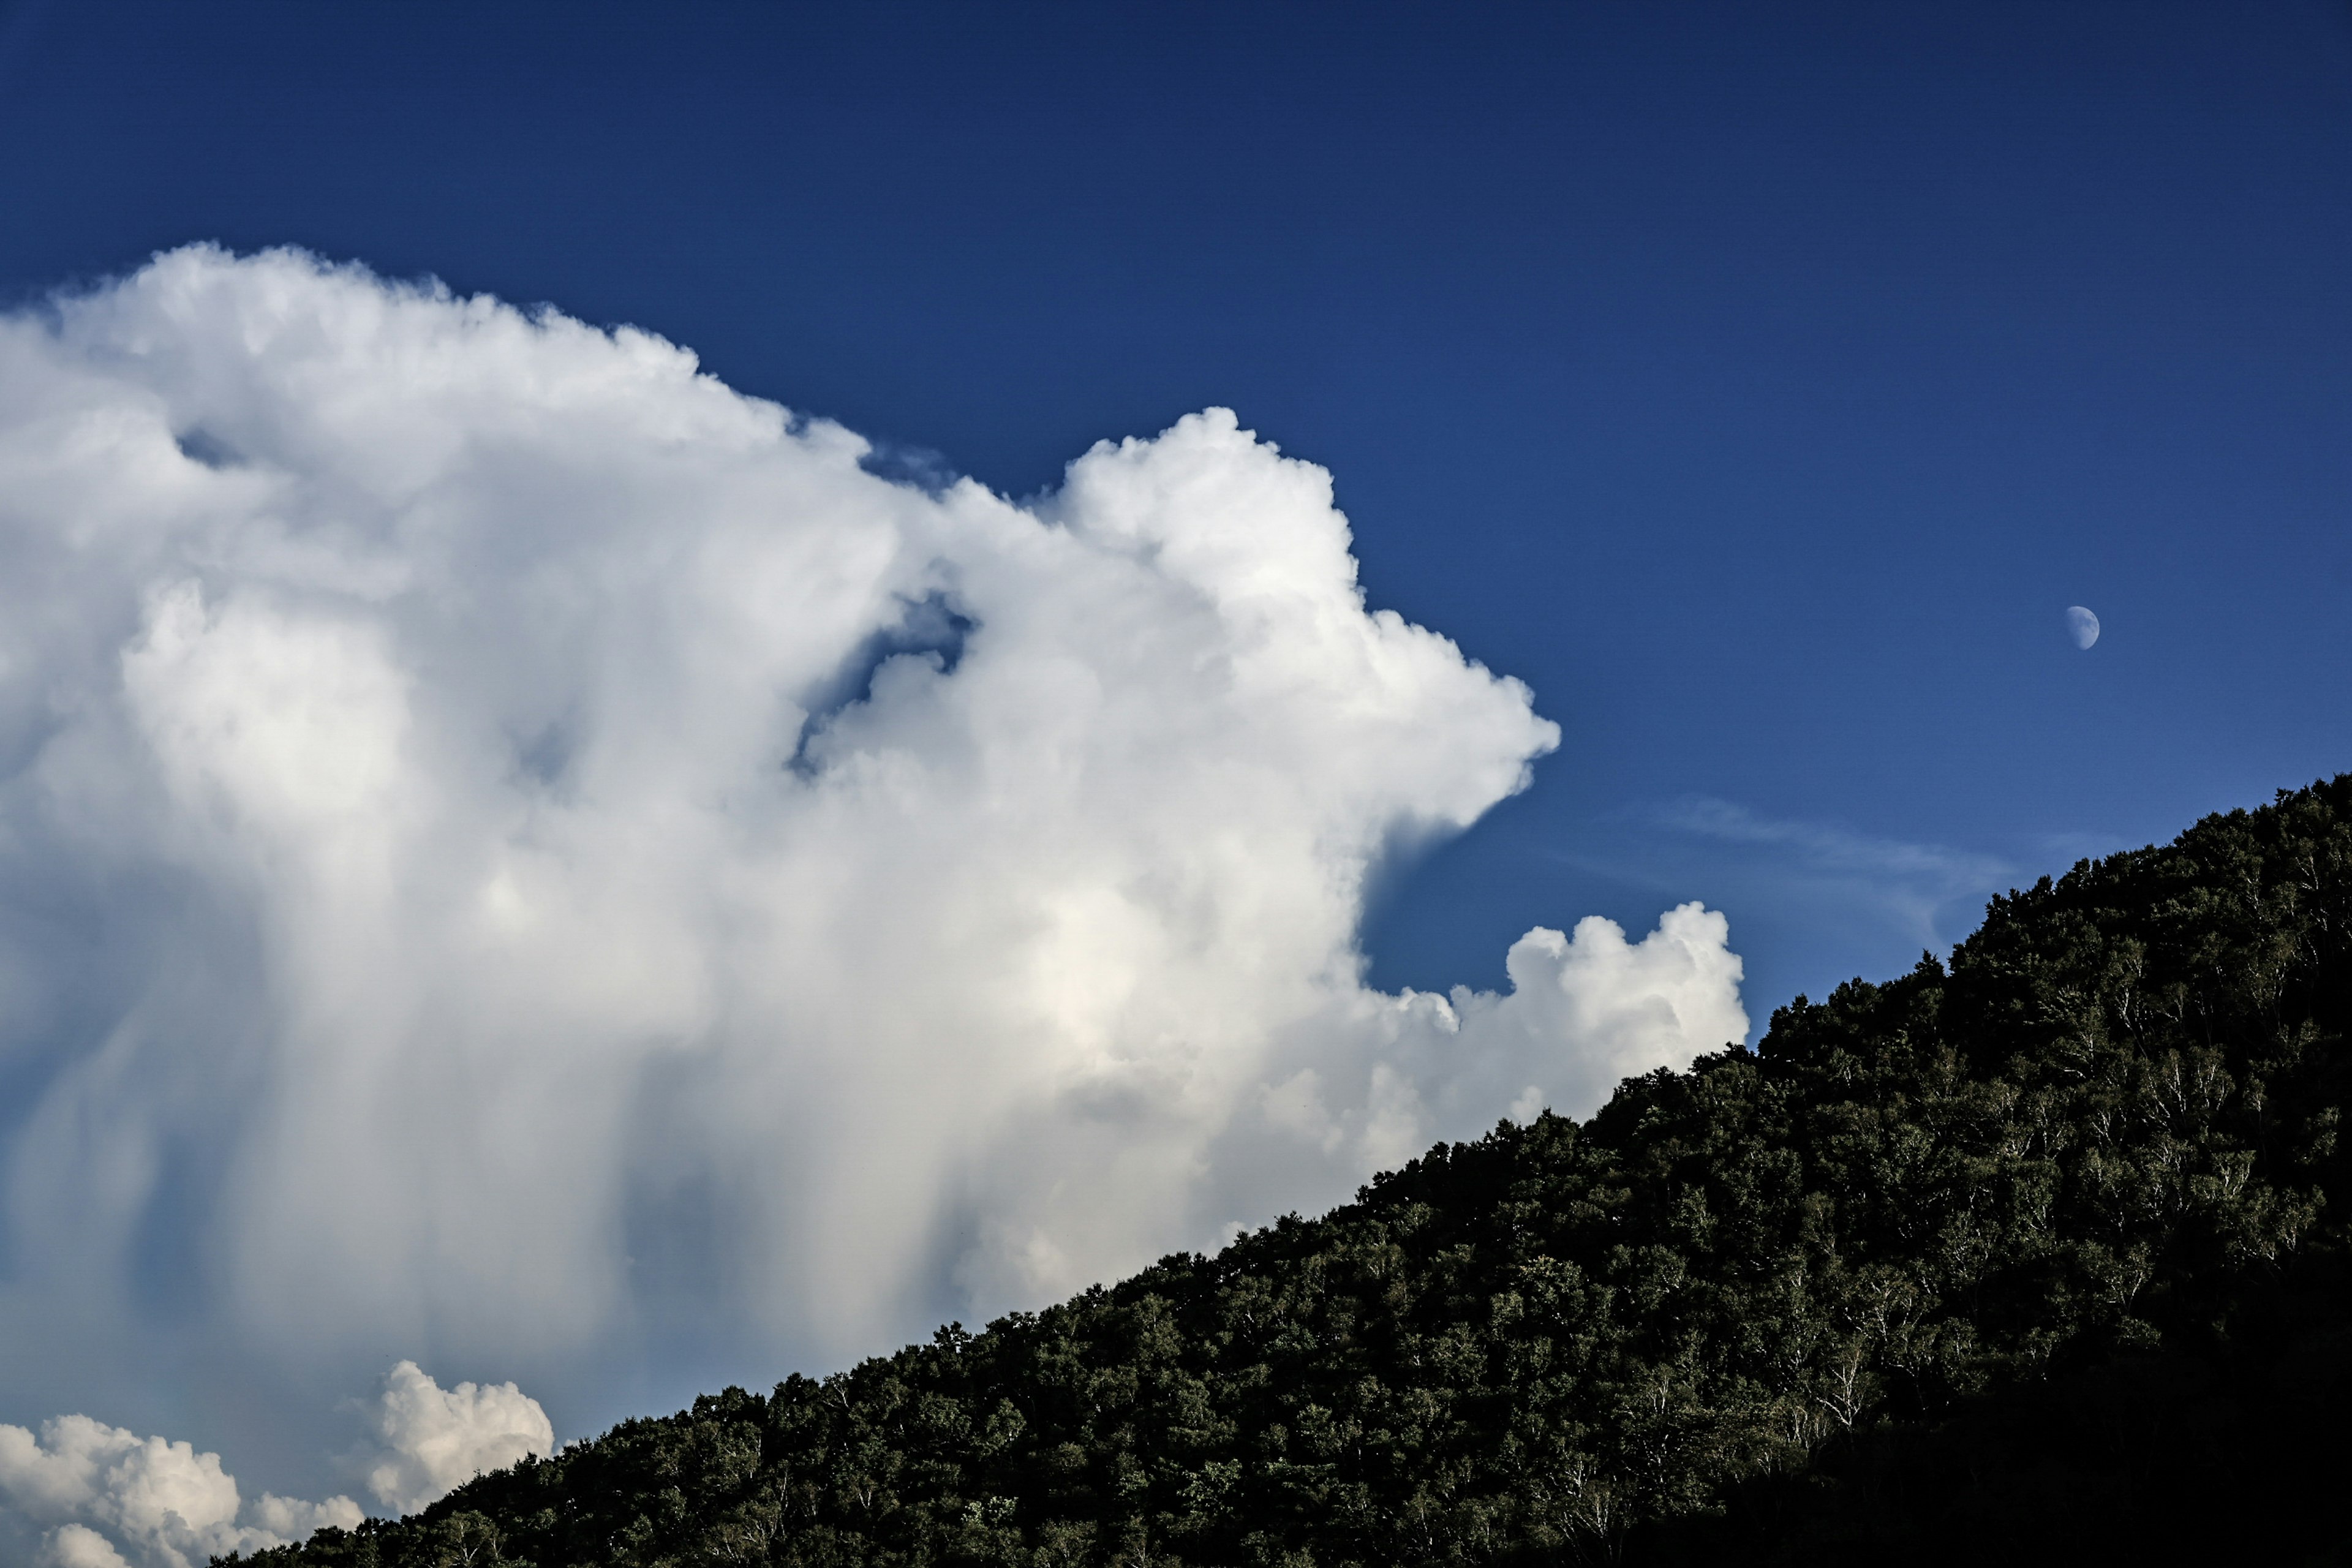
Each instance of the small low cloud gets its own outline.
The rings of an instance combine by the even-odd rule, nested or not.
[[[266,1548],[305,1537],[323,1525],[356,1526],[362,1516],[357,1503],[341,1495],[315,1504],[266,1494],[247,1502],[216,1454],[196,1452],[190,1443],[139,1435],[79,1414],[47,1421],[37,1432],[0,1423],[0,1511],[38,1536],[37,1561],[60,1568],[194,1568],[214,1555]]]
[[[45,1541],[41,1560],[44,1568],[131,1568],[128,1562],[103,1535],[84,1525],[76,1523],[61,1526]]]
[[[359,1504],[340,1494],[316,1503],[267,1493],[247,1500],[218,1455],[72,1414],[45,1422],[38,1431],[0,1423],[0,1560],[14,1561],[9,1546],[28,1547],[39,1568],[193,1568],[215,1555],[259,1550],[305,1539],[322,1526],[354,1527],[364,1517]],[[377,1501],[399,1514],[418,1510],[475,1477],[555,1449],[552,1427],[542,1407],[513,1384],[463,1383],[445,1391],[413,1361],[402,1361],[387,1375],[378,1396],[366,1410],[372,1437],[353,1462]]]
[[[480,1384],[464,1381],[446,1392],[413,1361],[402,1361],[388,1375],[373,1416],[379,1447],[365,1466],[368,1489],[382,1503],[403,1514],[421,1509],[478,1475],[511,1466],[529,1455],[550,1455],[555,1448],[552,1426],[541,1405],[512,1383]]]

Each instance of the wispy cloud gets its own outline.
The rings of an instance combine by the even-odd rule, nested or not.
[[[1735,850],[1778,879],[1809,884],[1883,910],[1921,943],[1935,947],[1949,941],[1962,905],[1969,917],[1985,898],[2015,883],[2021,871],[2011,861],[1986,852],[1864,834],[1838,824],[1762,816],[1738,803],[1704,795],[1690,795],[1637,814],[1651,827]]]
[[[1657,810],[1654,817],[1661,826],[1726,842],[1776,847],[1791,852],[1822,870],[1916,879],[1945,884],[1958,890],[1991,886],[2014,873],[2010,863],[1994,856],[1941,846],[1866,836],[1835,825],[1761,816],[1739,804],[1693,795]]]

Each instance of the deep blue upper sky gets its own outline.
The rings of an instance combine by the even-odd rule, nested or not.
[[[730,382],[1025,493],[1098,437],[1150,433],[1211,402],[1336,474],[1372,595],[1528,682],[1568,736],[1530,792],[1397,883],[1368,935],[1381,984],[1495,983],[1513,935],[1597,910],[1644,929],[1664,904],[1696,896],[1729,911],[1754,1013],[1858,971],[1880,976],[1965,931],[1984,892],[2352,764],[2352,11],[2325,5],[1322,6],[139,5],[0,5],[0,295],[18,300],[191,239],[286,244],[665,333]],[[2065,606],[2089,605],[2107,629],[2088,653],[2065,639]]]

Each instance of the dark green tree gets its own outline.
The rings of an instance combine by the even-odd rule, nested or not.
[[[734,1389],[468,1484],[411,1520],[372,1522],[250,1559],[282,1568],[463,1564],[1146,1564],[1733,1563],[2178,1559],[2350,1563],[2341,1507],[2352,1349],[2346,1152],[2337,1138],[2352,1062],[2352,776],[2200,823],[2171,846],[2115,856],[1992,901],[1982,927],[1944,962],[1780,1008],[1760,1044],[1630,1081],[1586,1124],[1550,1115],[1426,1154],[1321,1220],[1284,1219],[1211,1257],[1178,1255],[1117,1286],[759,1395]]]

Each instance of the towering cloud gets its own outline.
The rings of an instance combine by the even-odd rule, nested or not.
[[[581,1401],[650,1345],[822,1361],[1076,1285],[1347,1190],[1380,1163],[1543,1104],[1588,1110],[1615,1079],[1745,1033],[1723,920],[1688,905],[1635,943],[1606,921],[1530,933],[1511,951],[1509,995],[1370,992],[1353,936],[1383,846],[1460,828],[1522,784],[1558,736],[1523,688],[1362,598],[1328,479],[1212,411],[1080,457],[1050,499],[1019,506],[966,480],[935,494],[868,473],[856,435],[729,390],[669,343],[274,253],[241,259],[203,247],[168,254],[129,279],[0,321],[0,1189],[7,1250],[0,1332],[99,1364],[162,1323],[213,1357],[322,1391],[364,1359],[462,1354]],[[0,1372],[0,1414],[14,1413],[57,1384]]]

